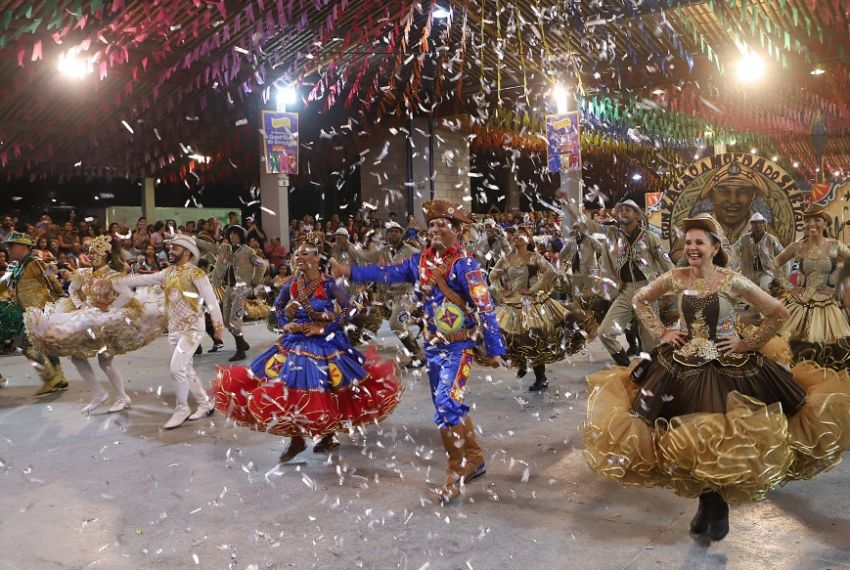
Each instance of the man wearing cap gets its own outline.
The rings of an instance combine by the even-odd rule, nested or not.
[[[7,288],[13,292],[16,302],[22,313],[30,308],[43,309],[48,302],[55,302],[65,294],[57,278],[49,270],[44,261],[31,253],[34,245],[31,237],[25,233],[12,231],[2,243],[7,246],[10,259],[19,263],[12,271],[7,284],[0,284],[0,289]],[[43,383],[41,388],[35,393],[38,396],[68,388],[68,383],[61,368],[59,357],[47,357],[35,349],[30,342],[26,329],[22,327],[15,341],[17,346],[36,369]]]
[[[423,203],[430,241],[430,247],[398,264],[358,266],[352,267],[347,264],[334,264],[331,271],[335,277],[351,277],[353,282],[413,283],[417,296],[424,306],[427,344],[425,349],[429,380],[435,410],[434,421],[440,429],[442,442],[448,457],[448,468],[445,481],[439,492],[441,500],[445,503],[457,498],[463,490],[463,485],[486,472],[483,453],[477,443],[475,427],[468,413],[469,409],[463,402],[464,388],[470,373],[476,341],[481,337],[487,357],[492,364],[497,364],[508,350],[495,318],[495,309],[486,278],[477,261],[464,251],[459,241],[465,223],[471,222],[461,208],[440,199]]]
[[[113,309],[118,310],[133,299],[132,287],[160,285],[163,289],[168,322],[168,332],[169,342],[174,349],[170,364],[170,370],[175,386],[177,405],[171,417],[165,425],[165,429],[176,428],[188,419],[193,420],[202,418],[213,413],[214,407],[193,367],[193,356],[204,333],[204,304],[210,313],[215,331],[214,338],[219,342],[224,325],[218,303],[207,275],[192,262],[201,256],[194,236],[179,235],[168,242],[171,265],[158,273],[118,277],[112,280],[112,285],[119,294],[113,305]],[[198,406],[194,414],[189,407],[188,398],[190,391]]]
[[[750,217],[750,225],[751,231],[743,234],[733,247],[733,252],[740,262],[740,271],[743,275],[766,291],[770,292],[770,285],[774,278],[772,267],[773,259],[782,252],[783,247],[776,237],[766,232],[767,220],[761,213],[757,212]]]
[[[481,241],[480,250],[475,252],[476,258],[484,271],[489,271],[499,260],[510,252],[511,247],[501,227],[496,223],[494,219],[489,217],[485,219],[483,224],[486,238]]]
[[[581,299],[588,307],[598,295],[593,289],[599,282],[602,268],[606,262],[606,254],[605,249],[601,242],[587,234],[587,225],[582,222],[576,222],[569,237],[565,239],[564,243],[559,255],[559,270],[569,283],[570,295]]]
[[[412,298],[413,286],[409,283],[400,283],[387,286],[387,292],[386,301],[390,309],[389,325],[392,331],[398,337],[411,359],[408,365],[413,368],[419,368],[425,365],[425,355],[409,328],[411,317],[410,307],[413,302]],[[389,221],[385,227],[387,245],[382,251],[385,264],[399,264],[417,254],[419,250],[404,240],[404,228],[395,221]]]
[[[339,227],[334,233],[334,242],[330,248],[329,253],[329,257],[339,262],[354,264],[362,263],[365,259],[365,255],[363,251],[355,247],[349,240],[349,233],[347,229],[343,227]]]
[[[591,234],[600,234],[606,237],[608,246],[607,271],[618,286],[618,292],[599,327],[600,340],[618,365],[629,366],[630,359],[618,339],[635,317],[632,301],[635,293],[661,274],[673,268],[673,264],[656,236],[646,230],[643,210],[632,200],[624,200],[616,206],[617,225],[613,226],[602,225],[590,219],[584,220]],[[649,351],[658,344],[653,336],[639,322],[639,334],[644,351]],[[576,219],[580,219],[576,206],[565,202],[566,210]]]
[[[268,267],[267,261],[258,256],[254,250],[246,244],[247,231],[241,225],[230,225],[225,232],[230,243],[225,242],[219,245],[203,240],[196,242],[200,250],[215,255],[215,260],[210,279],[213,286],[222,288],[222,312],[225,325],[234,338],[237,352],[228,361],[233,362],[244,360],[250,347],[244,337],[241,327],[244,315],[244,301],[262,282]],[[211,352],[216,352],[224,345],[220,343],[215,343]]]

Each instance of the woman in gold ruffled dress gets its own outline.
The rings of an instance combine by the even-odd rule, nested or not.
[[[108,236],[99,236],[91,242],[89,250],[91,267],[77,269],[71,276],[68,298],[62,299],[54,305],[47,305],[44,310],[29,308],[24,316],[33,345],[48,356],[65,356],[70,358],[92,393],[92,400],[81,411],[88,415],[111,399],[98,380],[88,359],[96,357],[114,392],[114,401],[107,411],[113,413],[129,409],[131,402],[125,390],[122,377],[113,364],[114,356],[141,348],[162,334],[164,326],[162,294],[150,291],[140,292],[137,301],[117,310],[109,308],[117,296],[108,281],[127,272],[127,268],[119,253],[114,253]]]
[[[768,491],[790,480],[808,478],[840,462],[840,453],[850,447],[850,380],[846,371],[836,372],[808,362],[795,365],[793,372],[765,355],[763,345],[779,341],[775,335],[789,317],[786,308],[746,278],[725,268],[729,256],[720,245],[721,228],[713,218],[708,215],[684,221],[684,251],[689,267],[675,269],[659,277],[634,297],[635,308],[643,324],[663,343],[646,359],[629,369],[619,367],[589,375],[587,421],[583,428],[588,463],[594,470],[625,485],[670,487],[679,495],[699,498],[699,508],[690,525],[691,531],[721,541],[729,530],[727,501],[761,500]],[[665,329],[652,307],[665,294],[677,294],[683,328]],[[760,326],[742,339],[735,332],[735,305],[741,301],[759,310],[764,318]]]
[[[535,380],[528,391],[536,391],[549,387],[544,365],[562,360],[566,354],[575,354],[585,345],[585,333],[577,326],[586,322],[589,316],[577,308],[571,310],[549,296],[556,283],[558,274],[552,265],[540,254],[529,249],[532,239],[532,231],[525,227],[518,227],[510,236],[512,251],[498,261],[489,274],[489,280],[493,291],[499,302],[496,308],[496,319],[506,339],[509,357],[520,365],[518,377],[524,377],[529,367],[534,370]]]
[[[791,316],[782,331],[788,334],[795,361],[812,360],[826,366],[837,369],[847,366],[850,361],[850,324],[847,313],[836,298],[835,289],[830,284],[830,277],[841,263],[850,258],[850,249],[840,241],[825,236],[832,219],[821,207],[812,204],[804,214],[804,238],[788,246],[773,261],[774,274],[786,292],[783,301]],[[793,285],[784,271],[785,264],[795,259],[799,266],[798,281]]]

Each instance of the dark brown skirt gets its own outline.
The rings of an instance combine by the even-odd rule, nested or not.
[[[632,405],[632,412],[651,424],[658,418],[669,420],[677,416],[695,413],[725,413],[729,393],[735,392],[754,398],[768,405],[779,403],[785,415],[791,417],[804,406],[806,393],[793,379],[789,370],[759,353],[749,353],[747,361],[739,366],[723,366],[715,360],[697,367],[686,366],[673,359],[674,347],[664,344],[652,351],[651,358],[638,364],[632,372],[632,380],[641,387]]]

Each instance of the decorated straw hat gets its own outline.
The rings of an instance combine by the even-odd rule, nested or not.
[[[616,207],[618,208],[624,206],[630,207],[635,210],[643,217],[645,212],[643,210],[634,200],[628,199],[617,203]]]
[[[12,231],[6,238],[3,242],[3,244],[15,244],[24,245],[32,248],[35,244],[32,238],[29,234],[22,232]]]
[[[727,267],[730,258],[724,248],[724,244],[726,243],[725,234],[719,222],[710,214],[706,213],[702,213],[694,217],[684,219],[681,224],[682,230],[685,232],[692,229],[699,229],[706,232],[718,240],[721,246],[713,261],[715,265],[722,267]]]
[[[472,223],[472,221],[462,209],[462,207],[453,204],[444,200],[433,200],[424,203],[422,207],[425,215],[426,221],[430,222],[435,219],[442,218],[454,221],[460,223]]]
[[[176,238],[166,241],[167,244],[182,247],[188,250],[192,253],[194,259],[196,260],[201,256],[194,236],[180,234]]]
[[[831,225],[832,219],[823,207],[815,204],[811,204],[803,214],[803,218],[809,218],[818,217],[824,220],[827,225]]]

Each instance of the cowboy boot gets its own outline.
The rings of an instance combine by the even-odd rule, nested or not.
[[[36,397],[68,388],[68,383],[61,369],[54,365],[51,360],[33,349],[27,349],[24,353],[27,358],[34,364],[43,382],[41,388],[35,393]]]
[[[240,335],[233,334],[237,350],[235,354],[229,359],[229,362],[235,362],[247,359],[246,350],[250,349],[250,347],[241,334]]]
[[[445,480],[442,486],[438,491],[442,504],[448,504],[460,496],[461,492],[463,464],[464,460],[464,453],[463,428],[462,424],[448,428],[444,428],[440,430],[442,442],[445,450],[448,456],[448,466]]]
[[[462,471],[463,480],[465,484],[486,474],[486,466],[483,453],[477,441],[477,436],[474,424],[469,415],[466,415],[461,424],[463,431],[463,441],[464,463]]]
[[[620,366],[627,367],[630,365],[631,361],[625,350],[621,350],[617,352],[610,355],[615,363]]]

